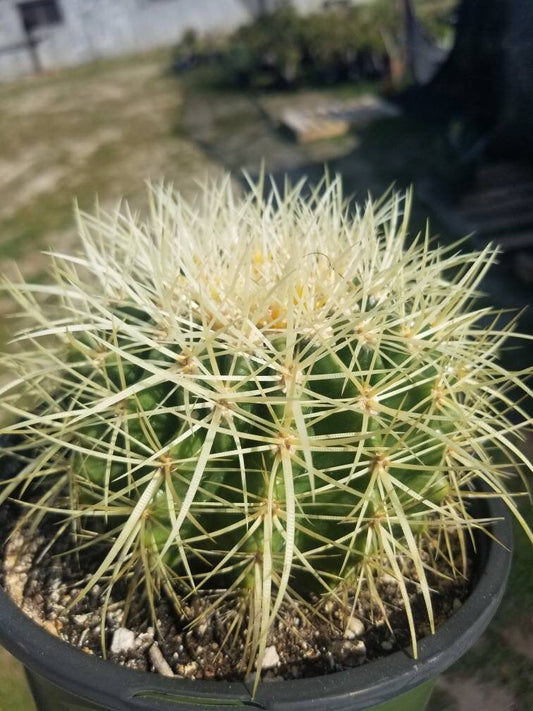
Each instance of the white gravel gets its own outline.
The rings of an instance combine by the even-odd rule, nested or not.
[[[363,622],[359,619],[351,616],[347,623],[344,635],[345,639],[354,639],[363,636],[365,632],[365,627]]]
[[[279,665],[280,661],[280,658],[276,648],[273,644],[272,646],[266,647],[262,663],[262,669],[270,669]]]
[[[110,650],[112,653],[119,654],[135,650],[136,646],[135,641],[135,633],[127,628],[119,627],[113,634]]]

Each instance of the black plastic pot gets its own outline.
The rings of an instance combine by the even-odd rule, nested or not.
[[[505,506],[499,500],[491,499],[482,504],[480,514],[497,518],[492,531],[500,544],[483,535],[479,536],[475,586],[470,596],[456,613],[440,627],[436,635],[420,640],[418,660],[414,660],[407,652],[398,652],[358,668],[310,679],[262,683],[254,700],[245,683],[233,683],[171,679],[127,669],[87,654],[50,635],[31,620],[0,589],[0,642],[24,664],[39,711],[200,711],[226,711],[230,708],[266,709],[270,711],[400,711],[420,711],[424,709],[438,675],[459,659],[484,631],[496,611],[504,592],[511,562],[512,526]]]

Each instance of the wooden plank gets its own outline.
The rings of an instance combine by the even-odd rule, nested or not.
[[[400,111],[396,106],[377,97],[368,95],[355,100],[345,101],[332,101],[305,108],[290,107],[284,110],[281,115],[280,121],[295,137],[301,143],[338,137],[348,132],[351,128],[367,124],[376,119],[398,115]]]
[[[283,123],[293,134],[298,141],[302,143],[337,137],[346,134],[350,128],[350,124],[347,120],[328,119],[307,115],[300,111],[292,110],[287,110],[283,116]]]

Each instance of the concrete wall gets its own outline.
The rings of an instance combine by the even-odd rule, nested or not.
[[[0,80],[15,78],[34,71],[37,63],[43,70],[79,64],[99,58],[141,51],[178,42],[185,30],[193,28],[201,32],[229,31],[251,19],[263,8],[273,8],[280,0],[57,0],[64,20],[61,24],[47,25],[34,30],[33,36],[37,42],[34,58],[28,47],[23,45],[27,40],[17,6],[19,0],[0,0]],[[324,0],[292,0],[300,10],[307,11],[321,7]]]
[[[142,51],[177,42],[185,30],[193,28],[201,32],[229,31],[257,16],[261,9],[271,9],[284,0],[57,0],[64,22],[35,29],[33,35],[38,42],[35,51],[37,61],[43,70],[79,64],[99,58]],[[17,7],[19,0],[0,0],[0,80],[15,78],[35,70],[35,61],[27,47],[13,47],[27,41]],[[324,0],[291,0],[294,6],[303,12],[319,9],[324,6]],[[353,4],[370,0],[352,0]]]
[[[33,65],[30,53],[27,48],[23,47],[22,43],[25,39],[15,2],[3,0],[0,4],[0,78],[15,78],[33,71]]]
[[[94,59],[145,50],[178,41],[185,30],[192,28],[202,31],[229,30],[248,20],[252,16],[250,10],[239,0],[58,0],[64,19],[62,23],[37,28],[33,34],[38,41],[36,52],[43,70],[82,63]],[[0,4],[0,78],[16,77],[33,70],[31,56],[27,48],[7,52],[5,48],[24,42],[26,38],[15,0],[2,0]]]

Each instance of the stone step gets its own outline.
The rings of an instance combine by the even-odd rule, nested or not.
[[[353,100],[340,100],[321,103],[311,107],[288,107],[282,112],[279,120],[294,136],[299,143],[304,143],[331,138],[335,138],[348,132],[351,128],[365,125],[377,119],[395,116],[400,113],[399,108],[379,97],[369,95]]]
[[[501,186],[510,186],[533,181],[533,171],[530,166],[515,162],[506,161],[506,162],[489,163],[481,165],[477,170],[474,190],[477,192]]]
[[[530,229],[503,234],[498,236],[497,238],[486,233],[482,234],[478,233],[473,237],[473,241],[477,248],[483,248],[490,242],[496,242],[504,252],[511,252],[523,250],[529,250],[533,249],[533,224]]]
[[[520,185],[503,186],[486,190],[482,192],[468,193],[465,197],[462,204],[461,211],[465,216],[486,210],[491,211],[498,209],[514,209],[516,206],[529,205],[533,203],[533,180],[532,182]]]
[[[490,215],[480,216],[476,218],[467,220],[469,227],[482,235],[498,235],[501,233],[505,233],[521,231],[529,228],[533,229],[533,204],[531,204],[520,210],[510,211],[504,210]]]

